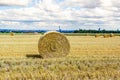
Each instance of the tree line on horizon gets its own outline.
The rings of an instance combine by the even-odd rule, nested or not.
[[[104,30],[106,29],[102,30],[84,30],[86,29],[82,30],[84,29],[78,29],[80,30],[75,30],[74,33],[120,33],[120,31],[118,30]]]
[[[88,30],[84,29],[80,29],[78,30],[56,30],[56,31],[64,33],[120,33],[120,30],[104,30],[106,29],[102,30],[98,29],[99,30]],[[35,33],[33,32],[43,33],[48,31],[50,30],[20,30],[6,29],[0,29],[0,33],[7,33],[11,32],[18,33]]]

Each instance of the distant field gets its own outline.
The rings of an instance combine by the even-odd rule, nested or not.
[[[65,33],[65,35],[70,36],[95,36],[95,34],[100,34],[98,35],[103,36],[105,34],[111,34],[109,33]],[[120,33],[114,33],[115,36],[120,36]]]
[[[21,79],[28,80],[26,79],[35,80],[119,80],[120,78],[120,36],[110,37],[112,38],[106,38],[100,37],[96,38],[93,36],[85,36],[81,36],[75,34],[65,34],[71,36],[67,36],[68,40],[69,40],[71,45],[71,49],[70,53],[67,57],[61,58],[55,59],[57,58],[47,59],[43,59],[39,58],[38,47],[37,48],[38,41],[41,35],[42,34],[34,34],[36,35],[30,34],[25,34],[27,35],[22,34],[11,36],[8,34],[1,34],[0,37],[0,80],[11,80],[17,79],[15,80]]]
[[[111,34],[109,33],[62,33],[65,34],[67,36],[95,36],[95,34],[98,34],[102,36],[105,34]],[[41,34],[41,35],[45,33],[14,33],[17,35],[22,35],[20,34],[25,35],[32,35]],[[10,33],[0,33],[0,35],[10,35]],[[115,36],[120,36],[120,33],[114,33]]]

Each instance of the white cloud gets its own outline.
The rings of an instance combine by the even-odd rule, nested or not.
[[[115,7],[116,7],[120,8],[120,0],[111,0],[112,5]]]
[[[51,11],[59,11],[60,7],[54,0],[42,0],[42,1],[38,3],[36,7],[40,7],[38,8],[46,10]]]
[[[100,0],[65,0],[65,3],[64,1],[63,6],[77,7],[88,8],[94,8],[100,6]]]
[[[25,23],[25,22],[14,23],[6,22],[5,23],[15,27],[16,26],[20,26],[15,28],[32,29],[44,29],[50,28],[48,29],[58,28],[56,27],[60,25],[63,27],[61,28],[73,29],[77,29],[82,27],[88,29],[89,28],[84,26],[89,25],[94,25],[94,27],[90,27],[91,29],[93,28],[97,29],[99,24],[103,29],[104,24],[106,29],[109,29],[109,25],[110,26],[116,25],[117,26],[110,29],[114,29],[119,28],[120,17],[119,1],[118,2],[118,3],[113,0],[66,0],[59,3],[54,0],[40,0],[36,5],[29,7],[25,7],[17,9],[12,9],[0,10],[0,20],[27,20],[29,21]],[[32,21],[30,24],[29,20],[42,20],[42,22],[37,22],[33,23]],[[16,2],[13,2],[17,4],[21,3],[20,0],[17,3],[17,0],[12,0]],[[26,0],[26,4],[30,1],[28,0]],[[6,1],[6,5],[7,4],[7,0],[2,0],[5,1]],[[1,5],[1,1],[0,3]],[[24,2],[23,4],[25,4]],[[21,26],[23,27],[20,27]]]
[[[30,0],[0,0],[0,6],[27,6],[29,4]]]
[[[15,22],[7,21],[1,21],[0,24],[5,25],[19,25],[19,22]]]
[[[101,2],[101,6],[106,7],[111,7],[112,5],[112,4],[111,0],[100,0]]]

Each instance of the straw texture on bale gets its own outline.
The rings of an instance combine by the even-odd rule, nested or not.
[[[96,38],[100,37],[100,34],[95,34],[95,38]]]
[[[52,31],[45,33],[39,40],[38,45],[38,49],[40,56],[42,56],[44,58],[51,58],[60,57],[64,57],[68,55],[70,51],[70,45],[68,39],[65,37],[66,36],[61,33],[53,31]]]
[[[111,36],[108,34],[104,34],[103,37],[105,38],[109,38]]]
[[[110,37],[114,37],[114,34],[112,33],[110,33]]]
[[[9,33],[11,34],[9,35],[14,36],[14,33],[12,32]]]

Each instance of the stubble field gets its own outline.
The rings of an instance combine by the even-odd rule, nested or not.
[[[100,37],[96,38],[93,36],[67,36],[71,46],[71,50],[69,55],[67,57],[59,58],[54,58],[44,59],[40,58],[38,51],[38,41],[41,35],[40,34],[34,35],[25,35],[21,34],[12,36],[3,34],[5,35],[0,35],[0,80],[15,80],[13,79],[20,80],[46,80],[119,80],[120,78],[120,36],[110,37],[112,38],[106,38]]]

